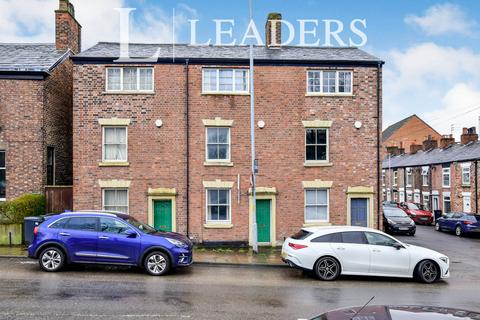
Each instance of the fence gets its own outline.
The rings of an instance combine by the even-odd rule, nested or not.
[[[72,186],[45,186],[46,206],[46,213],[57,213],[64,212],[67,210],[72,210],[73,206],[73,193]]]

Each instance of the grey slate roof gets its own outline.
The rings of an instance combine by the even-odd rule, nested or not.
[[[383,161],[382,165],[383,169],[394,168],[415,167],[456,162],[480,160],[480,141],[478,141],[463,145],[458,143],[454,144],[449,147],[444,149],[436,148],[429,151],[420,151],[414,154],[407,154],[396,156],[390,158],[386,157]]]
[[[387,140],[389,138],[399,129],[412,118],[415,117],[415,114],[393,124],[388,127],[383,131],[382,136],[383,141]]]
[[[254,46],[254,56],[256,60],[295,61],[327,61],[376,62],[383,62],[378,58],[369,54],[362,50],[357,48],[334,48],[312,47],[303,47],[285,46],[279,49],[269,49],[265,46]],[[195,59],[217,59],[221,60],[236,59],[247,60],[249,57],[249,46],[192,46],[185,44],[175,44],[175,57],[180,59],[184,58]],[[168,59],[172,58],[173,52],[172,44],[129,44],[130,57],[135,58],[142,58],[151,57],[160,48],[160,58]],[[73,57],[75,61],[84,58],[118,58],[120,50],[119,43],[105,42],[101,42]]]
[[[19,44],[0,43],[0,71],[10,71],[17,72],[21,71],[32,72],[47,72],[51,71],[67,52],[58,50],[56,49],[55,44],[25,44],[17,43]]]

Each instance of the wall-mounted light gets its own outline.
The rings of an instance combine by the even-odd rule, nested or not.
[[[360,129],[362,126],[362,122],[361,121],[357,121],[354,123],[354,127],[357,129]]]
[[[265,122],[263,120],[259,120],[257,124],[260,129],[263,129],[265,126]]]
[[[156,127],[159,128],[163,125],[163,123],[161,119],[157,119],[155,122]]]

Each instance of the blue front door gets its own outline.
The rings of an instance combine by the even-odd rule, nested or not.
[[[368,227],[368,199],[360,198],[355,198],[351,199],[351,225],[353,226],[357,226]]]

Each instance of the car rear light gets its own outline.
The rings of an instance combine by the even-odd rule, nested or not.
[[[39,227],[37,226],[35,226],[33,232],[34,235],[37,235]]]
[[[302,248],[306,248],[309,246],[305,245],[298,244],[292,243],[290,242],[288,245],[295,250],[304,249]]]
[[[466,220],[462,222],[466,225],[474,224],[473,223],[472,221],[471,221]]]

